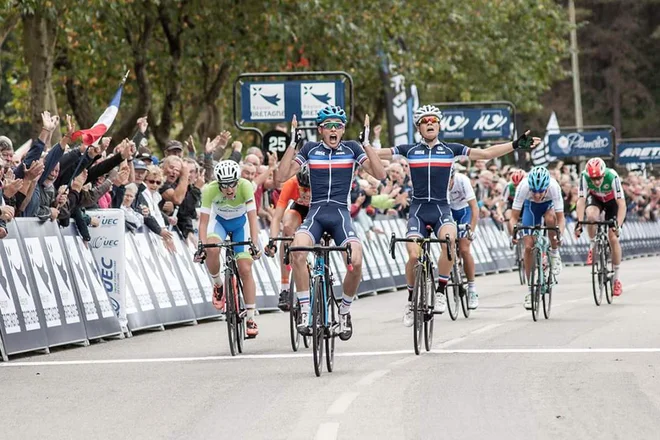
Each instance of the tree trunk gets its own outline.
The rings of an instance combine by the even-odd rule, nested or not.
[[[32,130],[32,135],[36,137],[41,129],[41,113],[46,110],[58,115],[57,105],[52,88],[52,71],[54,63],[54,51],[56,40],[57,23],[38,10],[33,14],[27,14],[23,16],[23,40],[25,62],[29,69],[30,85],[30,106]],[[57,140],[59,140],[59,130],[57,130],[58,135]]]

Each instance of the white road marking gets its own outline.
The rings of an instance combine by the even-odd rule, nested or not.
[[[247,360],[290,359],[305,357],[309,358],[312,354],[296,354],[290,353],[288,354],[229,356],[188,357],[172,358],[105,359],[91,360],[55,361],[13,362],[0,363],[0,368],[60,366],[129,364],[156,363],[179,363],[202,362],[232,360],[236,361]],[[439,355],[452,354],[560,354],[583,353],[587,354],[608,353],[660,353],[660,348],[540,348],[536,349],[523,348],[519,349],[437,349],[430,352],[425,352],[425,355],[434,354]],[[341,353],[336,353],[335,357],[370,357],[412,354],[412,350],[394,350],[388,351]],[[424,356],[415,356],[408,359],[395,361],[391,365],[400,365]],[[464,338],[459,338],[448,342],[455,343]]]
[[[366,386],[370,385],[377,380],[390,372],[390,370],[376,370],[360,379],[357,383],[358,386]]]
[[[334,440],[337,438],[339,427],[339,423],[322,423],[319,427],[315,436],[315,440]]]
[[[358,397],[359,393],[357,392],[345,392],[340,395],[333,403],[330,407],[327,412],[328,415],[340,415],[344,413],[349,407],[354,400]]]
[[[501,326],[502,324],[503,323],[499,323],[495,324],[491,324],[477,329],[471,332],[470,334],[479,334],[487,332]]]
[[[466,336],[462,337],[460,337],[448,340],[444,342],[438,344],[434,344],[434,348],[443,348],[451,346],[461,342],[466,339]]]
[[[389,366],[393,367],[397,367],[414,361],[420,358],[419,356],[409,356],[390,363]],[[413,352],[409,353],[412,354],[412,353]]]

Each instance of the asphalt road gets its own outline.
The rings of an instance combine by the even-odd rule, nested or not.
[[[660,257],[625,261],[621,270],[625,293],[611,305],[594,306],[588,267],[565,268],[555,291],[551,320],[534,322],[522,305],[524,290],[513,273],[477,278],[481,306],[469,318],[451,322],[446,314],[437,318],[433,352],[415,356],[412,349],[412,332],[400,324],[405,294],[399,291],[360,299],[353,306],[354,337],[338,346],[334,372],[315,377],[309,348],[293,355],[289,343],[287,315],[278,312],[259,316],[260,337],[246,343],[246,357],[230,358],[224,321],[138,334],[132,338],[58,350],[51,354],[19,358],[0,366],[0,438],[7,439],[412,439],[660,439]]]

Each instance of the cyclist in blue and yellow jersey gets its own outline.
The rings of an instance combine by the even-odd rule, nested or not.
[[[429,236],[425,226],[430,225],[438,238],[443,238],[448,234],[452,243],[456,240],[456,227],[450,210],[448,197],[451,166],[456,156],[466,156],[473,160],[487,160],[502,156],[518,148],[534,148],[541,142],[540,138],[530,136],[528,131],[514,141],[492,146],[486,149],[475,149],[456,143],[446,143],[439,140],[442,115],[437,107],[425,104],[414,112],[414,123],[422,138],[422,142],[378,150],[378,155],[383,159],[391,159],[395,155],[402,155],[408,160],[413,190],[413,196],[409,211],[408,230],[407,237],[424,237]],[[438,288],[436,292],[436,310],[443,313],[446,308],[445,290],[452,264],[446,252],[442,252],[438,263],[439,273]],[[408,300],[404,313],[404,324],[412,311],[412,296],[414,280],[414,269],[419,257],[418,245],[408,242],[407,249],[409,257],[406,267],[406,277],[408,285]]]
[[[587,220],[592,221],[599,221],[601,213],[604,213],[605,221],[616,219],[616,229],[608,231],[608,236],[612,252],[612,262],[614,271],[613,294],[617,296],[621,295],[623,289],[619,276],[619,268],[622,257],[622,253],[618,237],[619,229],[625,220],[627,207],[623,189],[620,179],[615,170],[606,167],[605,162],[599,158],[593,158],[588,161],[581,177],[578,189],[578,198],[576,210],[578,221],[582,221],[585,214],[585,204]],[[596,233],[596,227],[590,224],[587,229],[591,242],[586,264],[593,264],[593,239]],[[575,229],[575,236],[579,237],[583,227],[578,223]]]
[[[351,242],[353,271],[347,272],[343,284],[343,295],[339,312],[340,340],[349,340],[353,331],[350,308],[361,279],[362,255],[362,246],[354,231],[349,209],[351,184],[356,166],[361,166],[370,174],[381,181],[386,175],[383,165],[368,141],[368,116],[365,121],[364,141],[362,145],[355,141],[342,140],[347,119],[345,111],[339,106],[327,106],[319,111],[316,119],[321,142],[308,142],[295,154],[295,135],[280,164],[278,178],[282,183],[294,175],[305,165],[309,167],[311,194],[309,211],[304,221],[296,233],[292,246],[311,246],[319,242],[324,232],[328,232],[339,247]],[[293,271],[302,317],[299,330],[304,336],[311,333],[307,326],[309,309],[309,281],[306,267],[307,255],[303,252],[296,252],[292,255],[294,267]],[[295,117],[292,124],[295,132],[296,124]]]
[[[258,235],[259,229],[252,183],[240,177],[240,167],[237,162],[230,160],[218,162],[214,169],[214,173],[216,180],[205,185],[202,190],[202,201],[199,225],[199,241],[203,244],[219,243],[226,239],[230,232],[233,242],[246,241],[251,238],[253,245],[259,247]],[[252,262],[260,257],[261,250],[252,256],[244,246],[235,246],[235,250],[239,274],[242,284],[247,314],[246,331],[248,337],[253,338],[258,335],[258,327],[254,320],[256,304],[256,286],[252,272]],[[220,248],[209,248],[205,250],[206,264],[214,283],[213,305],[221,310],[224,304],[220,254]]]
[[[564,206],[560,187],[557,181],[551,177],[547,169],[543,167],[534,167],[523,181],[518,186],[512,208],[510,223],[512,228],[518,223],[522,210],[522,226],[540,226],[544,220],[546,227],[559,227],[559,236],[553,231],[549,232],[551,248],[548,254],[551,260],[553,273],[556,277],[561,272],[562,264],[558,248],[565,227]],[[534,241],[530,231],[523,228],[522,230],[525,247],[524,262],[526,276],[529,280],[533,259],[533,252]],[[531,291],[532,287],[530,284],[529,291],[525,298],[524,305],[526,309],[531,310]],[[513,241],[517,243],[515,236]]]

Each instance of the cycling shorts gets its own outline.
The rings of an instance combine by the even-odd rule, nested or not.
[[[531,202],[528,200],[523,203],[522,218],[522,222],[523,226],[541,226],[545,213],[554,207],[552,200],[539,203]],[[524,235],[529,235],[530,232],[523,229]]]
[[[310,206],[309,211],[304,221],[295,233],[297,234],[302,233],[306,234],[312,239],[315,244],[319,244],[324,232],[329,233],[337,246],[342,246],[351,241],[356,242],[360,241],[355,232],[348,208],[341,206],[325,204],[318,204],[320,205]]]
[[[458,210],[451,210],[453,219],[457,225],[466,225],[464,224],[470,225],[471,223],[472,215],[471,206],[466,207]],[[460,238],[465,238],[469,235],[467,230],[462,230],[464,231],[459,231],[458,236]]]
[[[250,230],[246,215],[228,220],[216,215],[215,217],[210,216],[207,231],[207,237],[209,238],[214,237],[224,241],[231,232],[232,235],[232,241],[236,242],[243,241],[247,241],[250,237]],[[234,249],[237,259],[250,259],[252,258],[245,246],[236,246]]]
[[[438,238],[441,227],[447,224],[455,225],[451,210],[448,204],[428,203],[417,203],[413,202],[410,207],[409,212],[409,217],[407,225],[407,232],[406,237],[420,237],[425,238],[429,236],[426,226],[430,226]]]
[[[591,195],[588,195],[587,200],[587,206],[596,206],[600,211],[605,213],[605,221],[611,220],[616,218],[618,213],[618,205],[615,198],[607,202],[604,202],[596,198]]]
[[[294,202],[291,206],[287,211],[287,213],[293,213],[293,214],[298,216],[301,224],[304,221],[309,211],[309,206],[302,205]]]

